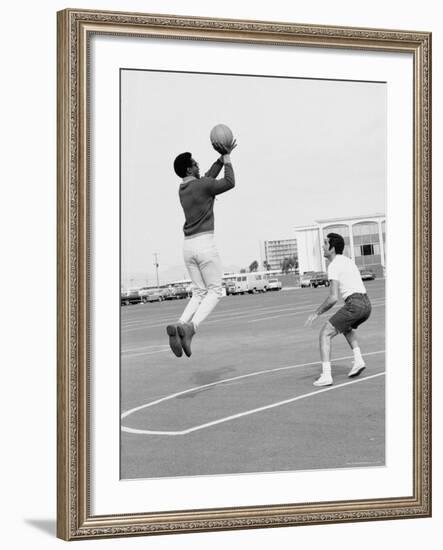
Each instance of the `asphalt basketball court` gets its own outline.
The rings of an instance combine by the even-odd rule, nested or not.
[[[169,349],[165,326],[177,320],[186,304],[184,300],[126,306],[121,308],[121,477],[125,479],[322,469],[384,466],[385,458],[385,290],[384,279],[365,283],[373,305],[372,316],[357,331],[367,367],[358,378],[347,378],[353,355],[342,335],[332,340],[332,371],[335,385],[320,389],[312,385],[320,372],[318,333],[323,322],[336,310],[337,306],[308,328],[304,327],[305,318],[326,298],[328,289],[291,289],[263,294],[225,297],[202,325],[192,344],[193,356],[176,358]]]

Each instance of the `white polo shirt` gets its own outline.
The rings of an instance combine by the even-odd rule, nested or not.
[[[343,299],[344,300],[352,294],[357,293],[366,293],[366,289],[361,278],[359,270],[354,261],[347,257],[339,254],[334,259],[329,265],[327,269],[328,277],[329,280],[334,280],[338,281],[339,287],[339,291]]]

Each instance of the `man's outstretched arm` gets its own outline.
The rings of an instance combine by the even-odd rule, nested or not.
[[[213,195],[217,195],[227,191],[231,189],[235,186],[235,178],[233,169],[230,157],[230,154],[237,144],[235,139],[230,145],[224,145],[216,142],[212,143],[215,150],[222,154],[223,163],[224,167],[224,177],[220,179],[211,181],[211,191]]]
[[[219,174],[224,165],[223,156],[222,154],[217,160],[209,169],[205,174],[205,177],[216,178]]]
[[[229,155],[224,155],[224,177],[216,180],[212,180],[211,185],[211,190],[213,195],[217,195],[225,192],[235,187],[235,179],[234,172]]]
[[[317,309],[316,311],[309,316],[305,324],[305,326],[311,325],[317,318],[319,316],[324,313],[330,309],[335,305],[338,300],[338,281],[333,279],[330,282],[330,289],[328,297],[324,301]]]

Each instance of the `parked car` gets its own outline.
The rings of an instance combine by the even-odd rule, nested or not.
[[[154,302],[158,302],[162,301],[163,298],[159,289],[154,289],[150,288],[152,289],[141,289],[139,292],[140,298],[142,303]]]
[[[314,272],[310,271],[308,271],[303,274],[300,279],[300,284],[302,288],[310,287],[311,285],[311,278],[314,274]]]
[[[159,288],[158,291],[160,295],[162,301],[166,299],[167,299],[168,295],[170,294],[170,290],[167,288]]]
[[[235,278],[232,282],[232,286],[229,286],[229,294],[243,294],[247,293],[252,294],[259,292],[266,292],[267,288],[267,281],[265,277],[261,274],[253,272],[243,273]]]
[[[330,284],[326,273],[324,272],[318,272],[312,276],[311,275],[310,284],[313,288],[317,288],[319,286],[323,286],[328,287]]]
[[[174,290],[172,287],[169,287],[165,289],[164,299],[167,300],[171,300],[175,299]]]
[[[374,280],[376,277],[375,273],[371,270],[367,269],[360,269],[360,274],[363,281],[372,280]]]
[[[227,296],[235,294],[235,282],[231,280],[226,280],[228,281],[222,281],[222,286],[225,290]]]
[[[182,299],[186,298],[190,295],[189,294],[185,286],[174,286],[168,289],[167,288],[168,292],[165,296],[165,300]]]
[[[174,294],[176,299],[181,299],[188,298],[189,294],[188,291],[185,286],[178,286],[174,288]]]
[[[282,289],[282,284],[280,280],[276,278],[270,278],[272,279],[268,279],[267,286],[267,290],[272,291],[277,291]]]
[[[233,293],[231,291],[232,289],[233,291],[234,285],[232,281],[222,281],[222,288],[226,289],[225,290],[226,296],[228,296]]]
[[[141,300],[138,289],[126,289],[128,290],[123,290],[121,293],[121,305],[126,305],[140,303]]]

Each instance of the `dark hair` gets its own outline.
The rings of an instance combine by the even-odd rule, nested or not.
[[[190,168],[192,165],[192,154],[189,152],[184,152],[176,157],[174,161],[174,170],[178,177],[183,178],[187,176],[187,168]]]
[[[342,236],[336,233],[328,233],[327,236],[329,243],[329,249],[330,251],[333,246],[336,254],[342,254],[345,246],[345,244],[344,240]]]

